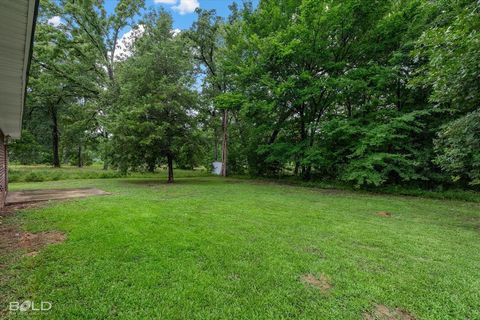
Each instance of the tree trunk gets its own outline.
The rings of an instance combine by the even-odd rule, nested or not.
[[[304,171],[303,178],[306,181],[310,180],[311,176],[311,174],[312,166],[310,165],[308,166],[306,166]]]
[[[215,162],[218,161],[219,155],[218,130],[216,124],[214,127],[213,137],[214,139],[214,160]],[[215,120],[217,115],[215,110],[213,110],[211,114],[211,115],[215,122]]]
[[[112,82],[114,82],[114,73],[112,65],[107,65],[107,69],[109,80]]]
[[[304,180],[310,180],[311,178],[312,167],[313,166],[310,165],[306,166],[303,177]],[[311,127],[309,141],[309,146],[310,148],[313,147],[315,134],[315,129]]]
[[[294,175],[297,176],[298,176],[300,166],[300,162],[298,161],[295,162]]]
[[[401,111],[402,107],[401,92],[401,83],[399,79],[397,79],[396,93],[397,99],[396,106],[397,104],[397,110],[400,111]]]
[[[82,156],[82,148],[81,143],[78,147],[78,161],[77,165],[79,168],[83,167]]]
[[[170,153],[167,157],[168,167],[168,179],[167,183],[172,183],[174,182],[173,165],[173,157]]]
[[[218,145],[218,138],[217,129],[215,129],[214,132],[214,161],[218,161],[218,153],[219,155],[218,148],[219,150]]]
[[[108,152],[105,146],[104,145],[103,154],[103,170],[108,170],[109,166],[108,159]],[[103,130],[102,135],[104,138],[106,140],[102,142],[106,144],[107,144],[108,138],[108,134],[105,130],[104,132]]]
[[[350,117],[351,119],[352,115],[352,106],[350,100],[351,99],[347,99],[347,113],[348,117]]]
[[[58,168],[59,166],[60,168],[59,149],[59,132],[58,125],[57,112],[55,108],[52,108],[51,113],[52,127],[51,125],[52,131],[52,141],[53,161],[53,166]]]
[[[227,166],[228,146],[228,133],[227,129],[228,123],[228,112],[226,108],[223,113],[222,124],[223,135],[222,148],[222,166],[221,175],[225,177],[227,176]]]

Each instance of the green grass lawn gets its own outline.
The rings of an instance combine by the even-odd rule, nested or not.
[[[362,319],[362,315],[379,305],[406,310],[418,319],[480,319],[480,203],[340,192],[214,177],[183,177],[173,185],[168,185],[156,178],[76,180],[10,184],[11,190],[42,188],[95,187],[108,191],[113,195],[53,203],[40,208],[26,210],[2,223],[18,223],[29,232],[56,230],[67,233],[67,242],[47,246],[36,257],[21,257],[21,253],[3,269],[1,294],[7,302],[20,300],[51,301],[53,306],[49,312],[6,313],[6,318],[90,319]],[[332,288],[326,292],[300,281],[307,274],[328,279]],[[391,211],[392,217],[379,217],[377,211]]]

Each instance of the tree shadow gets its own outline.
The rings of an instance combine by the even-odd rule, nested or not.
[[[182,177],[180,178],[176,178],[173,183],[167,183],[167,179],[163,178],[161,179],[157,178],[143,179],[142,178],[138,179],[126,179],[122,181],[122,183],[135,185],[140,186],[161,186],[159,185],[171,186],[173,187],[177,185],[216,185],[221,184],[226,182],[221,179],[216,177],[191,178],[186,177]]]

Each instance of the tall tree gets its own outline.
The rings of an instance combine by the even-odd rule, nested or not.
[[[29,85],[29,97],[27,101],[28,115],[45,116],[49,119],[50,124],[52,156],[52,165],[58,168],[61,164],[60,147],[61,121],[62,114],[67,105],[74,102],[80,97],[93,97],[100,93],[95,82],[96,77],[91,70],[91,64],[76,59],[69,44],[72,40],[68,31],[64,26],[53,26],[48,23],[48,19],[51,13],[47,6],[45,10],[41,9],[39,22],[36,30],[35,41]]]
[[[196,11],[198,16],[191,29],[187,34],[193,45],[193,50],[196,60],[200,62],[205,75],[204,86],[205,93],[210,94],[210,101],[213,101],[215,97],[227,91],[224,75],[218,65],[218,61],[219,47],[222,40],[222,19],[216,15],[215,10],[207,10],[197,9]],[[222,166],[221,175],[227,176],[228,142],[228,128],[229,116],[227,108],[221,109],[222,146],[221,151]],[[217,133],[215,126],[214,130],[215,156],[215,161],[218,155],[217,146]],[[211,116],[215,119],[218,111],[214,108],[211,112]]]
[[[132,56],[120,65],[118,81],[122,88],[120,99],[120,111],[115,118],[112,129],[115,155],[115,162],[123,171],[145,167],[151,172],[166,159],[168,170],[168,182],[172,183],[174,179],[173,172],[174,162],[181,152],[185,144],[196,145],[194,131],[196,130],[195,117],[196,102],[195,93],[192,88],[194,81],[193,73],[194,69],[190,51],[181,37],[175,36],[172,30],[172,18],[164,11],[150,13],[142,23],[146,29],[144,35],[135,42]]]
[[[480,135],[480,32],[480,3],[473,1],[460,1],[458,2],[449,2],[446,11],[444,4],[432,23],[433,27],[424,32],[417,42],[417,46],[413,53],[416,59],[427,61],[417,70],[416,77],[410,82],[413,87],[426,86],[431,88],[429,99],[435,110],[439,110],[449,121],[443,124],[436,140],[436,156],[434,160],[449,176],[451,180],[464,185],[480,185],[480,147],[479,143]]]
[[[105,170],[108,165],[110,155],[108,155],[108,140],[109,134],[106,129],[109,113],[114,112],[115,101],[120,89],[116,83],[116,67],[118,60],[125,58],[127,52],[121,52],[121,48],[130,49],[120,45],[121,35],[127,27],[135,28],[136,24],[134,19],[144,5],[144,0],[122,0],[118,1],[112,14],[107,13],[104,1],[89,0],[85,1],[63,0],[48,3],[49,10],[61,18],[64,22],[63,24],[71,39],[68,44],[71,49],[73,57],[82,63],[90,66],[91,71],[96,73],[96,79],[98,86],[104,88],[94,98],[97,104],[97,122],[98,126],[96,130],[102,138],[103,145],[100,149],[105,151],[103,157]]]

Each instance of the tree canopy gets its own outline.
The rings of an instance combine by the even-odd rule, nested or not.
[[[63,1],[42,1],[35,43],[23,138],[12,145],[12,160],[22,162],[50,162],[54,165],[69,162],[80,166],[91,161],[101,161],[120,170],[153,170],[166,164],[173,180],[173,167],[209,167],[212,161],[223,160],[223,173],[263,176],[293,175],[300,178],[340,181],[359,187],[390,185],[413,185],[430,188],[445,186],[478,187],[480,183],[480,33],[480,5],[478,1],[378,0],[261,0],[257,7],[245,0],[242,5],[232,4],[229,18],[218,17],[214,10],[197,9],[197,19],[189,30],[173,33],[172,18],[167,12],[148,9],[138,18],[144,2],[136,0],[119,0],[114,13],[108,15],[101,1]],[[137,33],[126,52],[118,52],[119,37],[129,26]],[[54,27],[47,22],[53,15],[62,17],[62,24]]]

